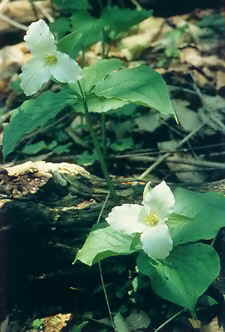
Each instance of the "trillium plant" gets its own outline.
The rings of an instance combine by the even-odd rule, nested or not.
[[[78,252],[76,259],[90,266],[112,256],[125,255],[131,255],[136,261],[136,270],[149,278],[149,285],[159,296],[176,304],[194,313],[198,298],[203,294],[218,275],[220,270],[219,258],[210,241],[214,238],[220,228],[224,226],[225,214],[224,208],[225,200],[223,196],[216,193],[198,193],[179,188],[173,192],[164,181],[154,187],[147,183],[144,189],[142,204],[124,204],[113,207],[105,219],[108,225],[107,228],[104,222],[101,227],[90,232],[82,248]],[[201,240],[207,240],[204,244]]]
[[[148,182],[143,189],[143,199],[137,197],[133,205],[123,201],[106,213],[105,218],[89,233],[82,247],[77,253],[76,259],[89,266],[104,260],[111,260],[110,256],[130,255],[135,263],[135,273],[146,277],[153,291],[162,298],[193,312],[199,299],[219,275],[220,267],[219,258],[211,242],[215,237],[220,228],[225,226],[225,198],[221,195],[214,193],[198,193],[179,188],[173,190],[163,181],[152,188]],[[108,184],[109,191],[113,193],[113,187],[108,173],[101,142],[95,133],[91,119],[92,113],[106,113],[112,110],[120,110],[124,105],[131,104],[139,105],[143,108],[151,108],[158,112],[164,117],[176,116],[170,99],[167,87],[161,75],[145,65],[128,68],[125,63],[118,59],[103,59],[82,69],[72,56],[73,45],[68,45],[73,33],[65,37],[63,43],[58,42],[43,19],[31,24],[24,38],[31,53],[31,59],[22,67],[21,80],[21,86],[25,94],[32,97],[21,105],[4,131],[3,152],[5,159],[12,153],[25,137],[33,131],[47,124],[67,106],[71,107],[75,111],[84,114],[102,172]],[[58,85],[58,92],[44,91],[46,83],[53,79]],[[16,130],[19,123],[21,128]]]

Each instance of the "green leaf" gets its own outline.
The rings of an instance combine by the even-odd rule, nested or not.
[[[48,148],[47,144],[43,141],[38,141],[40,142],[32,143],[34,144],[25,145],[23,149],[22,148],[22,153],[25,154],[30,155],[34,155],[41,152],[43,150],[49,149]]]
[[[79,51],[84,50],[98,41],[102,39],[102,33],[103,29],[102,22],[100,19],[93,17],[84,11],[76,12],[72,17],[72,23],[75,28],[72,32],[64,37],[59,41],[58,46],[61,51],[66,52],[72,56],[75,57],[78,55]]]
[[[72,32],[60,40],[59,45],[59,49],[70,54],[70,55],[77,56],[80,50],[84,50],[98,41],[102,41],[108,38],[115,39],[119,33],[123,31],[127,31],[131,26],[140,22],[150,16],[152,12],[144,10],[138,11],[127,9],[120,9],[116,7],[111,7],[104,9],[102,17],[98,18],[89,15],[87,11],[80,11],[74,14],[71,18],[73,28]]]
[[[51,120],[55,118],[58,113],[62,111],[64,107],[68,105],[73,103],[71,96],[67,91],[63,91],[55,93],[49,91],[43,93],[36,98],[31,99],[26,101],[17,109],[15,113],[11,118],[10,123],[4,128],[3,147],[3,154],[6,159],[8,155],[14,151],[17,146],[26,136],[34,131],[45,127]]]
[[[87,95],[94,86],[100,81],[102,80],[108,75],[112,72],[121,68],[124,67],[124,63],[121,60],[117,59],[104,59],[98,61],[94,64],[88,67],[83,70],[83,77],[81,81],[81,83],[85,90],[85,91]]]
[[[157,263],[152,261],[148,256],[141,252],[138,257],[137,262],[140,272],[148,276],[151,280],[151,286],[158,295],[164,299],[168,300],[192,311],[194,310],[198,298],[203,294],[218,275],[220,269],[219,258],[215,250],[211,246],[204,244],[199,243],[195,244],[192,244],[180,246],[174,249],[168,258]]]
[[[120,33],[128,30],[134,25],[135,25],[148,18],[152,15],[152,11],[142,10],[133,10],[126,8],[120,8],[115,6],[113,7],[107,7],[103,10],[101,19],[102,19],[105,30],[108,32],[111,39],[115,39],[118,35]]]
[[[118,312],[114,317],[114,322],[116,329],[117,332],[131,332],[131,331],[128,326],[126,322],[126,321],[122,315]]]
[[[135,145],[132,137],[127,137],[129,138],[124,138],[117,140],[113,143],[111,144],[111,148],[115,151],[120,151],[120,152],[133,148],[134,146]]]
[[[111,256],[124,255],[130,254],[135,252],[135,248],[131,249],[131,246],[133,241],[133,237],[114,230],[109,226],[109,227],[104,228],[92,231],[88,236],[82,248],[78,252],[76,259],[77,259],[86,264],[91,266],[91,265]]]
[[[70,21],[69,19],[64,17],[60,17],[50,24],[50,28],[52,32],[57,33],[58,38],[63,36],[67,33],[70,32],[71,28]]]
[[[126,104],[128,103],[125,101],[114,98],[108,99],[101,97],[99,97],[94,95],[90,95],[86,97],[86,101],[88,106],[89,112],[99,113],[103,113],[107,112],[111,110],[117,109],[121,107]],[[84,111],[83,104],[84,103],[80,102],[75,106],[75,111],[83,113]]]
[[[182,188],[177,188],[174,193],[176,202],[174,213],[169,217],[168,224],[175,245],[189,242],[193,242],[201,240],[214,238],[220,228],[225,227],[225,197],[221,194],[211,192],[207,193],[199,193],[186,190]]]
[[[138,67],[130,69],[123,69],[119,71],[111,73],[106,79],[98,83],[93,91],[97,96],[101,96],[107,98],[115,98],[123,100],[128,102],[146,106],[154,108],[160,112],[167,115],[170,114],[174,114],[174,110],[172,105],[170,99],[166,84],[160,74],[154,71],[149,67],[143,65]]]

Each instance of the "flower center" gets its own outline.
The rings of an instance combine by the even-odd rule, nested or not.
[[[144,217],[144,222],[149,225],[151,226],[155,226],[159,221],[160,219],[158,215],[154,213],[149,213],[148,215]]]
[[[58,60],[56,56],[54,55],[49,55],[44,58],[46,59],[44,59],[46,64],[48,65],[52,65],[56,64]]]

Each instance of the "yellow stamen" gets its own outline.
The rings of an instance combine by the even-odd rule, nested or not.
[[[45,62],[47,65],[51,65],[56,64],[58,60],[56,56],[54,55],[49,55],[45,57]]]
[[[150,213],[150,214],[144,217],[144,219],[145,223],[151,226],[152,226],[156,225],[159,221],[160,219],[158,215],[154,213]]]

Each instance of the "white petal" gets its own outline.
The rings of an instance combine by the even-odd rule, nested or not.
[[[150,227],[141,234],[141,240],[143,247],[143,249],[147,255],[156,259],[165,259],[169,254],[173,247],[173,242],[168,229],[168,226],[164,224],[160,225],[158,225],[154,227]]]
[[[147,191],[145,188],[144,193],[144,200],[143,202],[146,209],[157,214],[160,218],[161,219],[165,219],[172,211],[175,204],[175,199],[173,194],[171,190],[164,180],[158,185],[153,188],[153,189],[149,190],[149,185],[147,182]]]
[[[41,88],[44,83],[48,82],[52,74],[48,71],[48,67],[45,66],[44,62],[39,59],[35,58],[33,58],[25,64],[22,68],[22,72],[20,76],[21,80],[21,87],[24,91],[24,92],[27,96],[31,95],[35,93]]]
[[[24,39],[26,42],[33,55],[39,56],[48,55],[48,53],[52,54],[51,53],[56,51],[56,46],[54,36],[50,31],[48,26],[45,22],[45,21],[41,19],[36,22],[32,23],[29,27]]]
[[[56,53],[57,59],[57,63],[54,65],[50,65],[49,68],[53,77],[57,80],[61,82],[68,83],[75,83],[76,81],[81,79],[82,75],[82,70],[75,60],[71,59],[67,54],[59,52],[58,52]]]
[[[146,229],[146,225],[143,224],[138,221],[140,212],[143,208],[141,205],[133,204],[122,204],[124,205],[114,207],[106,219],[112,228],[118,231],[121,231],[127,234],[137,233],[141,233],[142,231]]]

